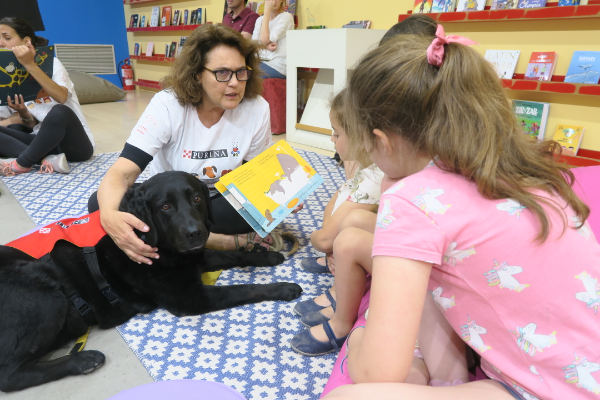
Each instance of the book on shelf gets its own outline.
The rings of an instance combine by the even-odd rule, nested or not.
[[[457,0],[444,0],[443,3],[441,12],[454,12],[456,8],[456,6]]]
[[[188,37],[187,36],[183,37],[184,36],[180,37],[179,45],[177,51],[177,57],[181,52],[185,43],[186,42]]]
[[[546,5],[547,0],[519,0],[517,8],[538,8],[545,7]]]
[[[297,0],[288,0],[287,11],[293,15],[297,14],[296,13]]]
[[[190,15],[190,25],[197,25],[197,10],[192,10],[192,11]]]
[[[493,0],[491,7],[492,10],[513,9],[517,8],[518,6],[518,0]]]
[[[600,76],[600,51],[575,51],[572,57],[570,65],[566,76],[564,82],[591,84],[598,84]]]
[[[431,12],[432,4],[433,0],[414,0],[413,13],[429,13]]]
[[[260,236],[264,237],[280,223],[319,186],[323,183],[323,179],[286,141],[280,140],[248,162],[221,177],[215,186],[238,212]]]
[[[137,28],[138,26],[138,24],[139,14],[132,14],[130,20],[130,28]]]
[[[146,16],[142,16],[140,22],[139,27],[146,27]]]
[[[496,70],[500,79],[512,79],[513,77],[517,62],[520,54],[520,50],[487,50],[485,55],[485,59],[489,61],[493,65]]]
[[[9,95],[14,102],[15,95],[22,95],[25,102],[36,100],[36,102],[42,102],[48,95],[39,83],[30,74],[27,70],[17,59],[12,50],[4,49],[0,49],[0,82],[4,82],[0,87],[0,106],[6,106]],[[34,58],[35,63],[48,77],[52,78],[53,73],[54,51],[54,46],[43,46],[35,49],[36,54]]]
[[[171,19],[172,7],[170,6],[166,6],[162,8],[161,26],[170,26],[171,24]]]
[[[134,46],[134,55],[138,56],[140,53],[140,47],[139,43],[135,43]]]
[[[342,28],[350,28],[365,29],[369,29],[371,22],[370,20],[367,20],[363,21],[351,21],[347,24],[343,25]]]
[[[307,26],[306,29],[326,29],[328,28],[324,25],[315,25],[311,26]]]
[[[150,22],[149,26],[152,27],[157,27],[159,26],[160,12],[160,7],[152,7],[152,11],[150,19]]]
[[[169,50],[169,57],[175,57],[177,53],[177,50],[178,42],[171,42]]]
[[[170,55],[170,44],[168,43],[166,44],[165,45],[165,57],[169,57]]]
[[[183,25],[188,25],[189,10],[187,9],[185,9],[183,15]]]
[[[180,11],[181,10],[174,10],[173,15],[173,16],[172,26],[177,26],[179,25]]]
[[[198,8],[197,19],[197,24],[206,24],[207,13],[207,9],[205,8]]]
[[[549,81],[552,76],[556,64],[557,52],[532,52],[530,59],[524,78],[526,80],[530,80]]]
[[[297,107],[299,111],[303,111],[305,107],[305,102],[306,84],[306,80],[304,79],[300,79],[298,80],[297,91]]]
[[[444,7],[445,3],[445,0],[432,0],[431,8],[431,12],[434,13],[439,13],[443,12]]]
[[[571,6],[580,5],[580,1],[578,0],[559,0],[558,5],[559,6]],[[585,3],[581,3],[582,5]],[[586,2],[585,4],[587,4]]]
[[[146,50],[146,56],[150,57],[153,56],[154,46],[154,42],[148,42]]]
[[[569,125],[563,124],[559,124],[555,131],[552,139],[560,144],[562,148],[562,155],[576,156],[580,146],[581,140],[585,130],[585,127],[581,126]]]
[[[546,126],[550,105],[549,103],[533,102],[530,101],[512,100],[513,112],[517,119],[520,126],[526,134],[540,141],[544,140]]]
[[[458,0],[457,3],[457,11],[477,11],[484,10],[486,2],[485,0]]]

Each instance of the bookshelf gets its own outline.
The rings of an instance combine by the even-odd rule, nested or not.
[[[159,32],[164,31],[162,32],[171,31],[192,31],[201,25],[179,25],[177,26],[164,26],[154,27],[132,28],[127,28],[127,32]]]
[[[170,63],[174,61],[174,57],[165,57],[164,55],[158,54],[153,56],[137,55],[130,55],[130,59],[133,60],[151,61],[160,62],[166,62]]]

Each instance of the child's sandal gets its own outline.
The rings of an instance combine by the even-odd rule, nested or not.
[[[336,302],[328,289],[325,293],[326,296],[330,302],[330,305],[326,306],[321,306],[316,303],[314,299],[307,300],[297,303],[293,310],[297,315],[302,316],[308,313],[312,312],[319,311],[330,306],[334,308],[334,312],[336,308]]]
[[[329,340],[328,342],[322,342],[316,339],[311,333],[310,329],[306,329],[297,334],[290,342],[290,344],[293,350],[305,356],[318,356],[334,352],[339,352],[345,341],[348,336],[348,334],[340,338],[335,337],[335,335],[328,321],[324,321],[322,325]]]

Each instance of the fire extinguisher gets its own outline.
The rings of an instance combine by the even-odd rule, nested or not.
[[[121,76],[121,80],[124,90],[135,90],[133,83],[133,70],[130,59],[126,57],[126,59],[120,62],[118,66],[119,71]]]

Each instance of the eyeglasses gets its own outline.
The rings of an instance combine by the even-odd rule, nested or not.
[[[215,77],[218,82],[226,82],[230,81],[232,77],[234,72],[238,81],[248,81],[250,78],[252,70],[249,66],[236,71],[226,70],[212,70],[205,67],[203,68],[213,73]]]

